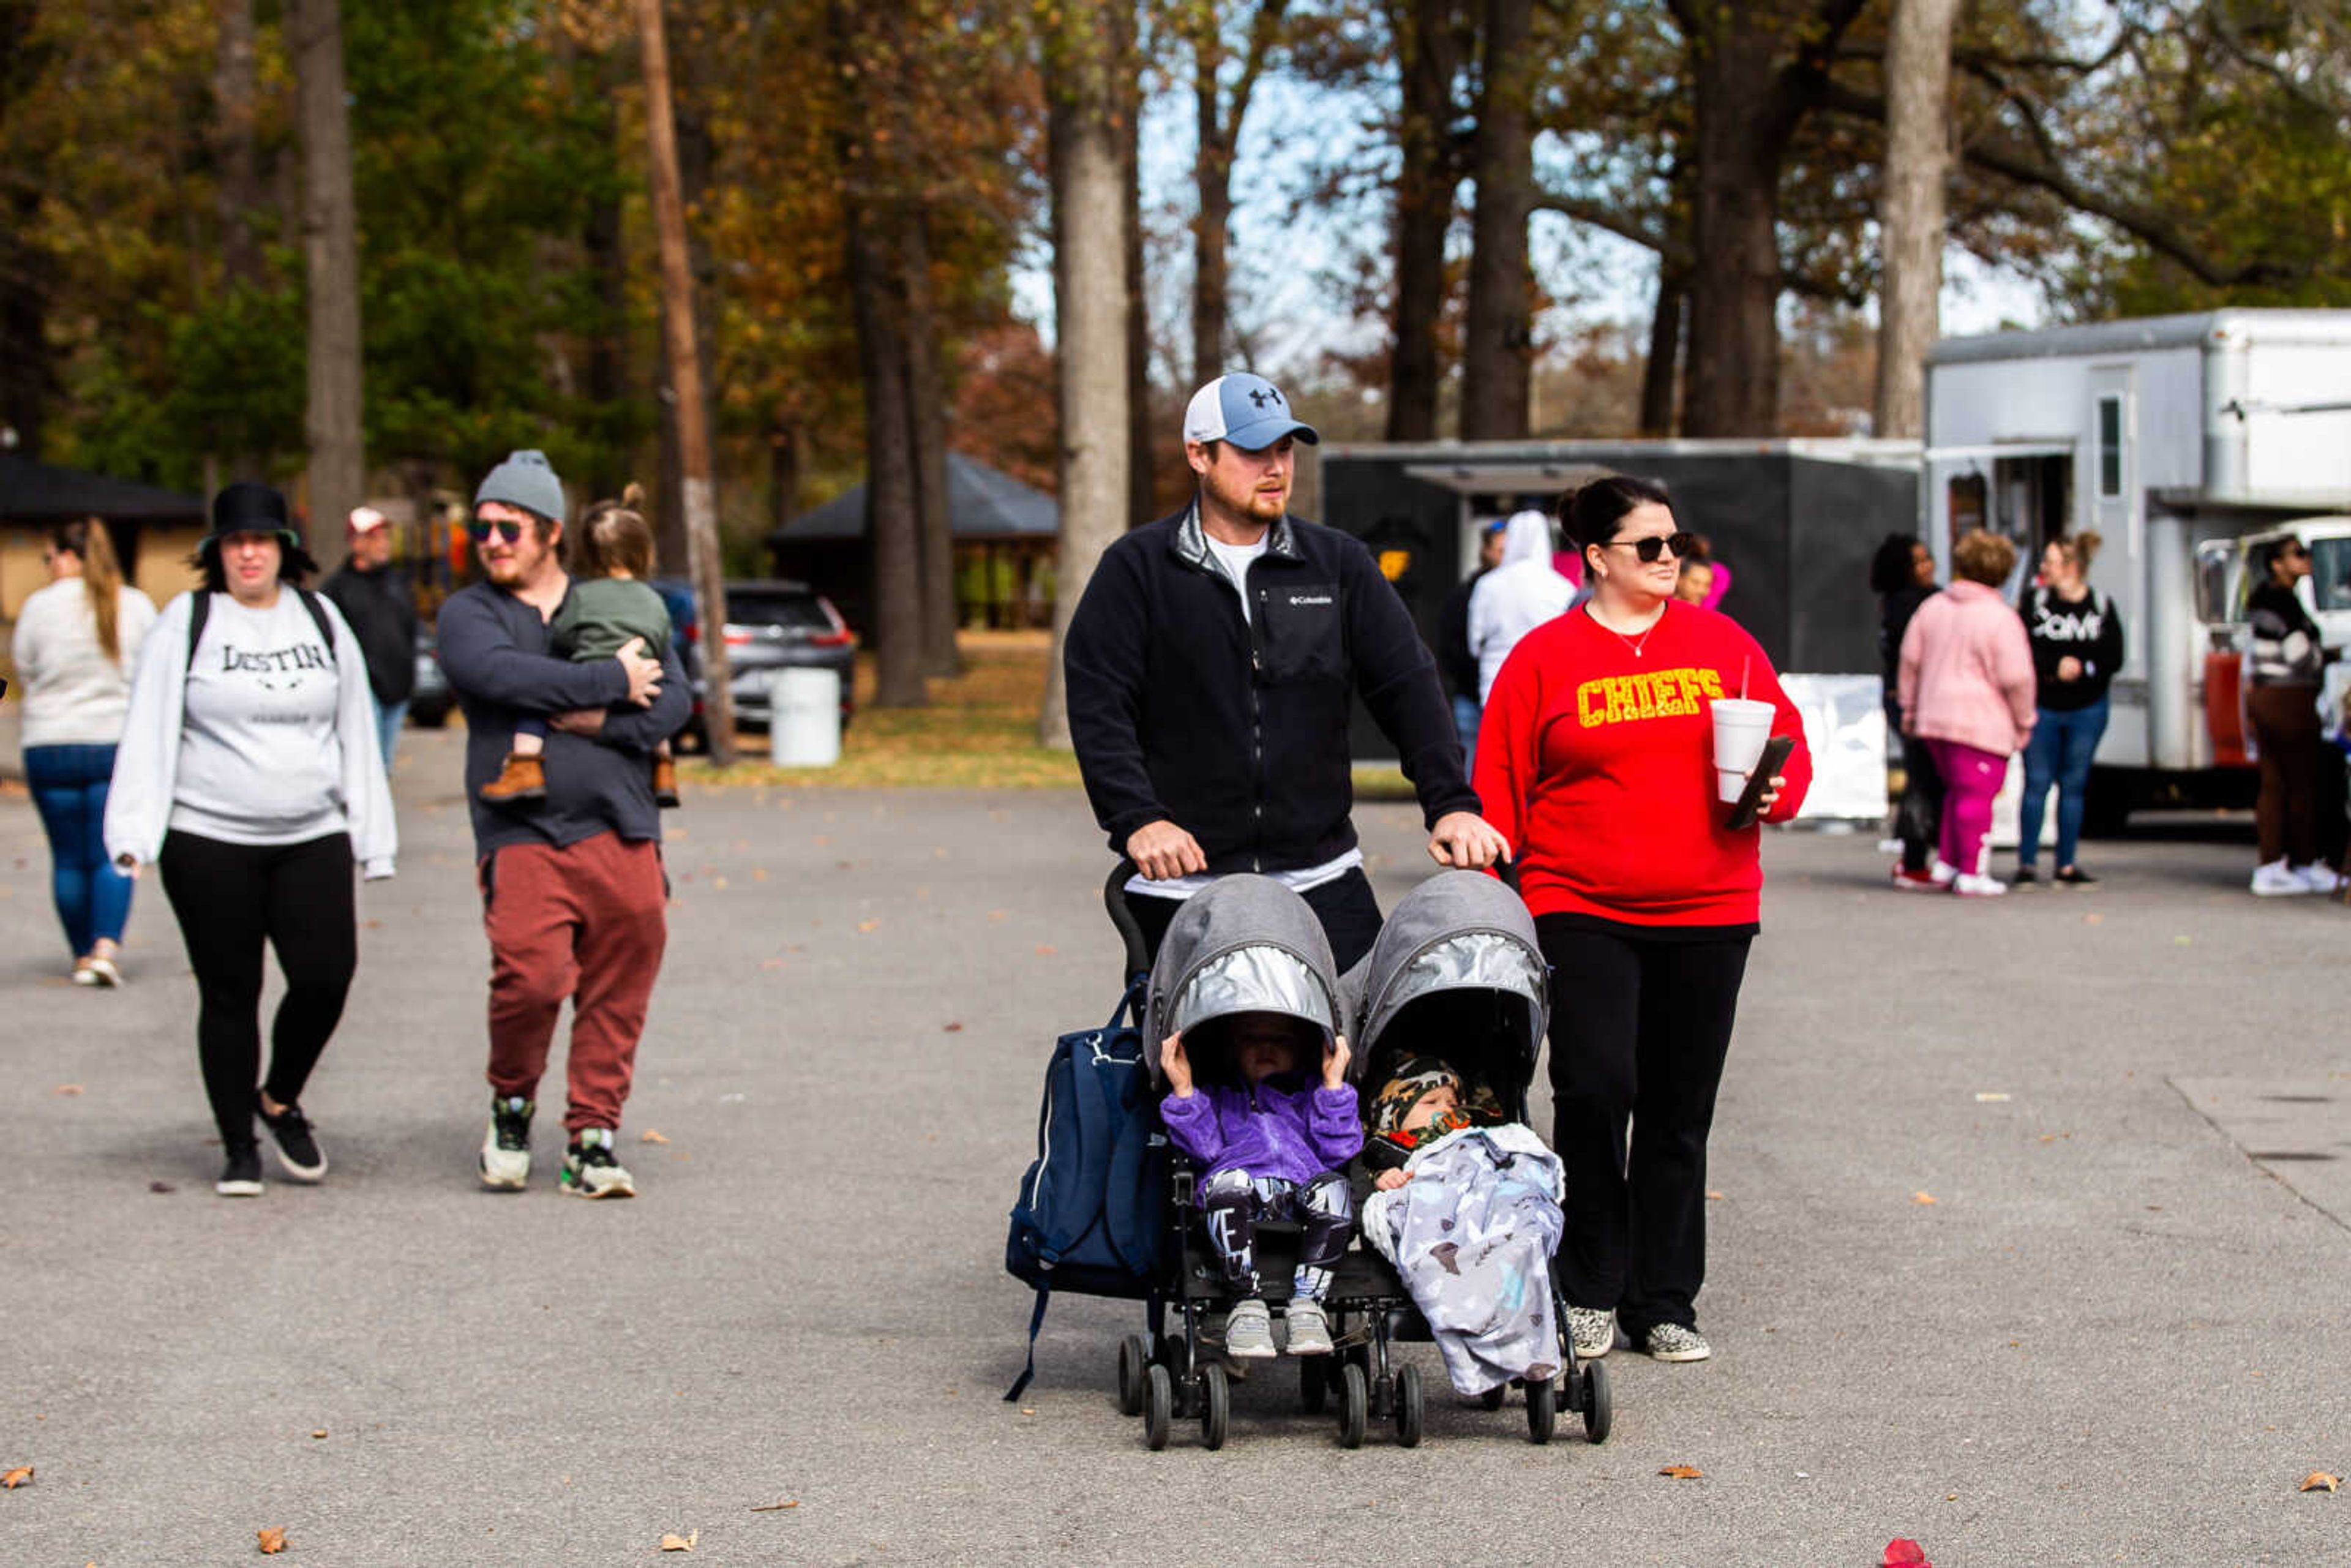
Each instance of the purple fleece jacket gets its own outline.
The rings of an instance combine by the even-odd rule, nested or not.
[[[1287,1078],[1268,1079],[1257,1086],[1196,1085],[1189,1097],[1168,1096],[1160,1103],[1163,1120],[1174,1142],[1203,1166],[1203,1180],[1236,1167],[1254,1178],[1276,1178],[1301,1185],[1342,1166],[1358,1153],[1363,1144],[1357,1092],[1352,1084],[1332,1089]]]

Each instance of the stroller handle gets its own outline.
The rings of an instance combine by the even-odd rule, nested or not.
[[[1151,966],[1146,943],[1141,925],[1127,900],[1125,883],[1140,871],[1131,859],[1121,857],[1105,880],[1102,894],[1104,906],[1124,946],[1125,973],[1130,978],[1148,972]]]

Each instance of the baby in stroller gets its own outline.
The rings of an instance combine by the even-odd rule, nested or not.
[[[1355,1212],[1343,1167],[1364,1145],[1354,1088],[1345,1081],[1349,1050],[1343,1036],[1318,1052],[1322,1035],[1304,1019],[1257,1010],[1226,1019],[1227,1044],[1240,1082],[1196,1085],[1180,1031],[1163,1041],[1161,1063],[1170,1091],[1160,1110],[1170,1139],[1200,1166],[1199,1205],[1207,1233],[1235,1301],[1226,1328],[1226,1354],[1238,1360],[1275,1355],[1270,1308],[1261,1293],[1253,1240],[1259,1219],[1294,1220],[1301,1228],[1300,1247],[1286,1317],[1289,1354],[1328,1354],[1333,1347],[1322,1303],[1350,1239]],[[1307,1062],[1319,1053],[1320,1074],[1308,1076]]]

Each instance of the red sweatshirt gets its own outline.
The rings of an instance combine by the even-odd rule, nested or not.
[[[1718,799],[1708,698],[1740,694],[1743,666],[1750,697],[1775,705],[1774,734],[1793,735],[1798,742],[1782,773],[1789,782],[1766,818],[1781,821],[1796,814],[1813,769],[1799,717],[1754,639],[1724,614],[1671,601],[1646,637],[1623,638],[1578,607],[1527,634],[1503,666],[1480,719],[1474,777],[1486,819],[1510,841],[1525,902],[1535,914],[1576,913],[1641,925],[1702,926],[1751,925],[1758,920],[1761,879],[1757,832],[1725,828],[1730,807]]]

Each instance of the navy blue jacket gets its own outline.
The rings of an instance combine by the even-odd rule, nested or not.
[[[1073,615],[1064,646],[1069,724],[1090,801],[1115,852],[1144,824],[1165,818],[1196,837],[1213,873],[1299,870],[1324,863],[1354,847],[1349,722],[1357,692],[1396,749],[1430,826],[1447,812],[1478,810],[1434,661],[1398,596],[1356,538],[1289,516],[1271,527],[1267,549],[1248,571],[1252,615],[1245,622],[1236,589],[1211,556],[1194,507],[1127,534],[1104,552]]]
[[[688,681],[674,647],[660,648],[664,672],[661,693],[648,708],[627,704],[627,675],[614,658],[579,663],[548,656],[549,629],[537,609],[502,589],[483,581],[459,591],[444,604],[436,623],[438,658],[465,713],[467,736],[465,777],[478,857],[510,843],[544,842],[559,848],[608,831],[628,841],[659,841],[662,829],[651,786],[650,749],[682,728],[692,712]],[[593,739],[550,730],[545,739],[546,799],[498,806],[483,803],[478,789],[497,776],[519,716],[600,707],[608,709],[602,733]]]

